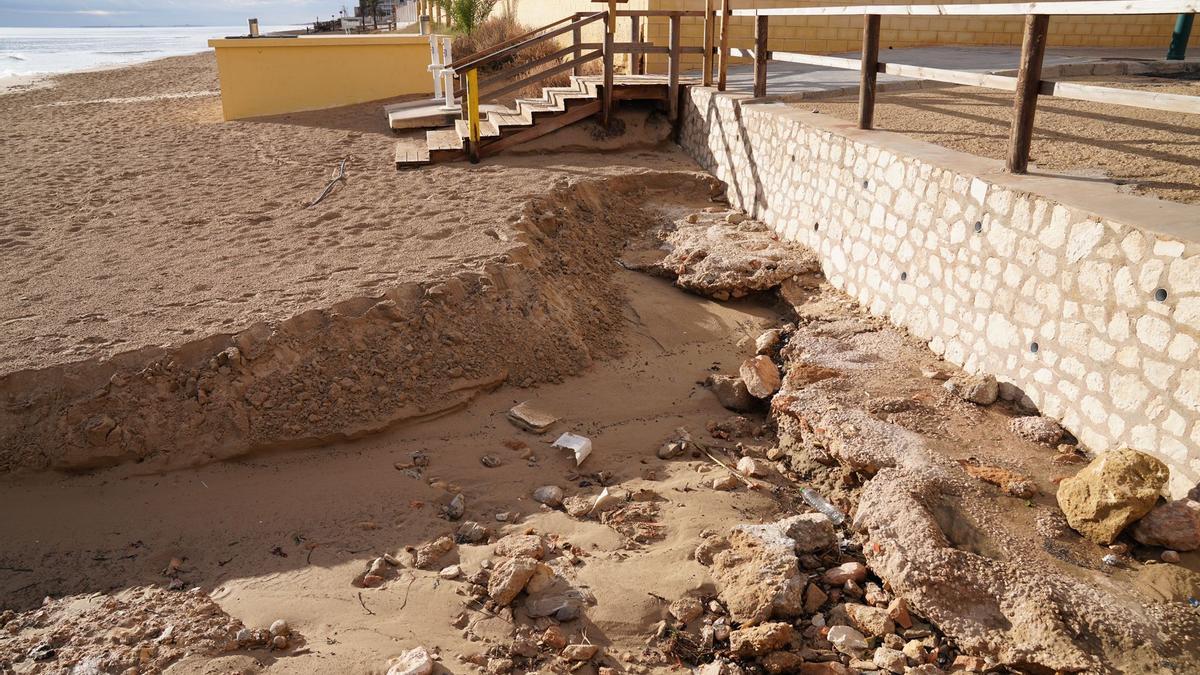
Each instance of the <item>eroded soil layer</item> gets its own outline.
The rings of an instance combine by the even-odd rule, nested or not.
[[[211,336],[176,348],[150,348],[112,358],[12,374],[0,380],[0,468],[79,470],[127,462],[145,462],[156,468],[192,466],[257,450],[312,444],[361,436],[398,422],[441,414],[506,381],[521,385],[557,380],[586,368],[595,356],[619,353],[620,302],[610,280],[615,253],[626,238],[651,226],[652,217],[638,206],[652,193],[665,191],[703,200],[717,191],[716,181],[702,174],[666,173],[570,181],[525,204],[515,222],[496,225],[492,236],[510,244],[507,252],[439,283],[408,283],[276,323],[260,323],[236,334]]]

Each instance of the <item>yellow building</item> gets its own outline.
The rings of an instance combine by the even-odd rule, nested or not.
[[[219,72],[224,119],[229,120],[336,107],[412,94],[432,93],[433,83],[428,67],[431,59],[428,37],[405,34],[370,34],[366,35],[319,35],[288,38],[231,38],[210,40],[208,44],[215,49]]]

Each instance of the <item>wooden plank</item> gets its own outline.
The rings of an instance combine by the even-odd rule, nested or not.
[[[673,122],[678,119],[680,86],[679,84],[681,61],[680,43],[681,39],[681,17],[671,17],[669,25],[668,88],[668,119]]]
[[[635,16],[642,17],[671,17],[675,16],[684,17],[702,17],[704,13],[702,10],[617,10],[617,16],[621,17]]]
[[[1015,174],[1024,174],[1027,170],[1043,60],[1050,16],[1044,14],[1026,15],[1023,41],[1014,100],[1014,112],[1009,144],[1009,151],[1006,164],[1008,171]]]
[[[597,20],[603,19],[606,13],[600,12],[542,34],[514,43],[512,39],[501,44],[508,45],[504,48],[495,47],[480,55],[472,55],[463,60],[455,61],[451,66],[455,71],[462,72],[484,65],[504,56],[507,52],[519,50],[560,36]],[[552,26],[561,22],[555,22]]]
[[[864,15],[864,23],[862,41],[858,120],[859,129],[872,129],[876,94],[881,16],[874,14]]]
[[[575,47],[574,54],[574,59],[579,59],[582,55],[582,30],[579,26],[573,29],[572,42]],[[582,64],[577,62],[572,74],[576,76],[582,75]]]
[[[575,67],[578,61],[585,63],[600,58],[601,54],[597,52],[586,54],[579,60],[574,59],[564,62],[520,80],[481,93],[490,98],[495,98],[520,89],[559,73]]]
[[[545,135],[573,123],[594,115],[600,111],[602,105],[601,101],[594,101],[574,107],[564,113],[537,123],[533,126],[483,145],[480,149],[481,156],[491,156],[504,150]]]
[[[534,61],[528,62],[512,68],[501,71],[494,75],[480,80],[481,91],[486,95],[490,89],[494,89],[496,84],[503,82],[512,81],[522,74],[553,62],[557,62],[562,58],[573,55],[575,51],[575,46],[571,45]],[[533,77],[540,76],[540,73],[533,73]],[[581,67],[577,62],[575,67]]]
[[[780,52],[776,51],[771,53],[769,58],[772,60],[849,70],[860,70],[862,61],[855,59],[788,52]],[[746,50],[746,56],[752,57],[752,52]]]
[[[727,81],[728,62],[730,57],[729,50],[730,24],[732,14],[731,5],[731,0],[722,0],[722,15],[720,39],[720,47],[718,63],[718,91],[726,91]]]
[[[927,80],[1008,91],[1016,91],[1017,78],[1013,77],[961,71],[889,63],[879,65],[880,72],[896,76]]]
[[[746,9],[734,10],[733,16],[844,16],[869,14],[919,16],[935,15],[948,16],[1020,16],[1033,14],[1056,15],[1111,15],[1200,13],[1200,0],[1104,0],[1076,1],[1072,0],[1059,2],[1001,3],[960,4],[866,5]]]
[[[601,120],[602,126],[606,129],[610,129],[613,95],[613,66],[614,52],[613,47],[614,37],[612,32],[606,32],[603,54],[603,90],[601,94]]]
[[[753,95],[759,98],[765,96],[767,91],[767,65],[769,56],[768,47],[768,16],[757,16],[755,22],[755,47]]]
[[[1189,114],[1200,114],[1200,96],[1193,96],[1104,87],[1067,82],[1041,81],[1039,88],[1039,94],[1061,98],[1134,107],[1153,110],[1175,112]]]
[[[715,22],[715,0],[705,0],[703,53],[702,66],[702,85],[707,87],[712,85],[713,52],[714,48],[716,27]]]

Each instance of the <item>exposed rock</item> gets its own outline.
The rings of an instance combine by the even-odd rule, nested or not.
[[[528,557],[507,558],[499,563],[491,573],[488,583],[488,594],[498,605],[505,606],[511,603],[524,588],[538,568],[539,564],[536,560]]]
[[[770,465],[763,461],[749,457],[742,457],[739,461],[736,468],[739,472],[745,476],[762,478],[770,475]]]
[[[730,662],[718,657],[711,662],[700,666],[695,670],[696,675],[743,675],[743,669],[735,663]]]
[[[862,563],[851,561],[829,569],[822,575],[822,581],[832,586],[840,586],[844,584],[848,581],[852,581],[856,583],[862,583],[866,578],[867,569]]]
[[[737,225],[747,220],[747,216],[743,213],[736,211],[731,211],[726,216],[725,221],[732,225]]]
[[[387,675],[429,675],[433,672],[434,664],[432,657],[424,647],[417,647],[390,661]]]
[[[968,475],[1001,488],[1006,493],[1014,497],[1025,499],[1033,498],[1038,492],[1036,485],[1031,479],[1025,476],[997,466],[980,465],[968,460],[959,460],[960,465]]]
[[[443,579],[450,580],[456,579],[462,575],[462,568],[458,565],[451,565],[444,568],[439,571],[439,577]]]
[[[857,604],[844,604],[845,613],[848,618],[850,625],[865,635],[877,637],[881,637],[894,632],[895,626],[885,609]]]
[[[777,350],[782,337],[782,331],[778,329],[770,329],[759,335],[755,342],[756,354],[761,355],[768,355]]]
[[[730,545],[728,540],[722,537],[714,537],[703,538],[695,550],[694,555],[695,560],[703,565],[712,565],[714,561],[714,557],[720,552],[729,548]]]
[[[538,409],[527,401],[521,403],[509,410],[507,417],[514,425],[533,433],[543,433],[557,421],[557,417]]]
[[[809,584],[805,592],[804,599],[804,612],[807,614],[816,613],[820,608],[828,600],[828,595],[817,584]]]
[[[496,555],[514,558],[521,557],[539,560],[545,556],[546,551],[543,539],[537,535],[511,534],[502,538],[496,543],[495,550]]]
[[[1160,556],[1160,559],[1165,563],[1176,564],[1180,562],[1181,558],[1179,552],[1172,550],[1164,550]]]
[[[289,624],[284,619],[278,619],[270,625],[269,630],[270,634],[274,637],[281,636],[286,636],[291,633]]]
[[[778,650],[788,645],[796,635],[793,628],[789,623],[775,622],[732,630],[730,636],[730,650],[736,657],[745,658],[760,656]]]
[[[585,518],[591,511],[595,502],[595,498],[589,498],[583,495],[578,495],[565,498],[562,503],[564,508],[568,515],[574,518]]]
[[[670,614],[677,620],[685,625],[690,623],[701,616],[704,612],[703,604],[697,599],[692,597],[685,597],[672,602],[669,607]]]
[[[489,529],[475,521],[464,521],[459,527],[456,533],[455,538],[456,542],[461,543],[476,544],[487,539],[489,535]]]
[[[1052,446],[1057,446],[1062,439],[1065,431],[1056,420],[1041,416],[1026,416],[1012,419],[1009,424],[1010,430],[1016,435],[1031,442]]]
[[[798,654],[788,651],[777,651],[769,654],[761,659],[761,664],[767,671],[773,675],[780,675],[784,673],[790,673],[797,672],[803,663],[803,658]]]
[[[1178,551],[1191,551],[1200,548],[1200,502],[1185,498],[1157,506],[1133,525],[1131,532],[1134,539],[1145,545],[1158,546]]]
[[[806,582],[799,570],[795,553],[795,542],[787,536],[782,529],[774,525],[742,525],[735,528],[728,540],[729,548],[714,555],[711,573],[720,590],[720,596],[733,620],[748,626],[766,621],[773,617],[791,618],[799,615],[803,609],[803,594]]]
[[[996,378],[991,375],[969,375],[963,374],[951,378],[945,382],[944,386],[946,390],[964,400],[980,405],[989,405],[997,401],[999,389]]]
[[[460,493],[455,495],[450,502],[445,508],[445,514],[448,519],[452,521],[456,521],[461,519],[465,513],[465,499],[464,495]]]
[[[895,598],[889,604],[887,608],[887,613],[894,623],[902,628],[907,629],[912,627],[913,623],[908,607],[908,603],[906,599],[902,598]]]
[[[414,555],[414,566],[421,569],[427,568],[432,564],[455,548],[455,543],[453,539],[448,536],[443,536],[432,542],[430,542],[418,547]]]
[[[566,646],[567,642],[567,638],[561,627],[557,625],[552,625],[547,627],[540,637],[539,642],[548,648],[554,650],[560,650]]]
[[[535,489],[532,496],[536,502],[555,508],[562,505],[564,494],[562,489],[557,486],[551,485],[547,485]]]
[[[745,383],[741,377],[718,375],[713,374],[707,378],[706,384],[717,398],[719,403],[725,408],[738,412],[745,412],[753,410],[759,406],[759,400],[750,394]]]
[[[776,523],[787,536],[795,542],[795,552],[800,553],[812,553],[831,549],[837,546],[837,539],[832,521],[822,513],[808,513],[790,517]]]
[[[720,491],[728,491],[736,489],[742,483],[734,475],[727,473],[723,473],[712,480],[712,489]]]
[[[828,630],[827,638],[836,650],[845,654],[856,656],[864,652],[868,646],[865,637],[857,630],[849,626],[833,626]]]
[[[907,665],[907,660],[905,654],[901,651],[885,647],[879,647],[875,652],[872,660],[874,664],[883,670],[900,675],[905,672]]]
[[[565,647],[561,654],[563,658],[572,661],[586,661],[591,659],[596,656],[599,651],[599,645],[591,644],[573,644]]]
[[[1109,544],[1129,525],[1151,511],[1168,477],[1168,469],[1161,461],[1144,453],[1129,449],[1119,449],[1103,453],[1072,477],[1062,480],[1057,491],[1057,500],[1070,525],[1090,540],[1100,544]]]
[[[752,396],[762,399],[771,396],[781,387],[781,376],[778,368],[769,357],[760,355],[747,360],[740,366],[739,373],[748,391]]]

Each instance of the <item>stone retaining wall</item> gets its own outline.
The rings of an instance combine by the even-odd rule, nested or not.
[[[1001,164],[886,132],[857,130],[854,125],[778,103],[752,103],[745,97],[692,86],[685,97],[682,147],[703,166],[727,184],[730,202],[769,224],[779,235],[815,249],[830,282],[882,316],[928,342],[932,350],[970,372],[989,372],[1007,384],[1001,389],[1007,398],[1025,397],[1045,414],[1056,417],[1092,451],[1128,446],[1157,455],[1173,467],[1172,492],[1184,491],[1200,478],[1200,208],[1118,193],[1111,186],[1058,177],[1014,176],[1004,173]]]

